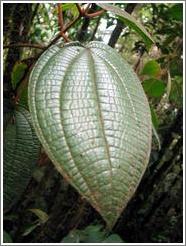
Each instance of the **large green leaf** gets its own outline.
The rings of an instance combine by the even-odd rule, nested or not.
[[[8,124],[4,134],[4,156],[3,175],[3,179],[4,187],[3,185],[4,197],[4,210],[8,209],[12,204],[18,200],[25,189],[31,176],[33,168],[34,168],[38,157],[39,151],[39,142],[37,138],[33,129],[29,112],[23,108],[18,108],[15,112],[12,122]]]
[[[142,37],[144,42],[146,43],[148,49],[149,48],[150,48],[153,43],[155,43],[151,36],[146,30],[143,25],[138,22],[134,17],[129,14],[124,10],[123,10],[117,6],[112,5],[105,3],[97,3],[97,5],[104,9],[113,13],[120,17],[120,18],[123,22],[134,30]]]
[[[51,47],[40,57],[31,74],[28,90],[29,106],[35,128],[46,152],[58,170],[92,205],[102,216],[110,228],[113,226],[121,212],[134,193],[146,168],[150,152],[151,140],[151,116],[148,102],[140,82],[133,70],[118,54],[114,49],[100,42],[92,42],[85,47],[77,43],[71,43],[64,45],[58,44]]]

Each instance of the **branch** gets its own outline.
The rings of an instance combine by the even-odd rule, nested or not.
[[[14,44],[4,45],[3,47],[4,49],[8,48],[23,47],[35,48],[40,49],[46,49],[46,46],[45,46],[38,44],[24,43],[16,43]]]
[[[58,21],[59,29],[62,34],[63,31],[63,25],[64,25],[63,21],[63,17],[62,8],[60,3],[57,4],[58,8]]]
[[[79,12],[80,17],[81,16],[84,16],[85,14],[84,8],[83,10],[77,2],[76,5],[76,6]]]
[[[85,16],[91,18],[99,16],[105,12],[105,10],[101,10],[99,11],[98,11],[94,13],[89,13],[91,14],[86,13]]]
[[[60,36],[62,36],[65,42],[70,42],[70,41],[66,35],[65,36],[64,29],[63,14],[62,10],[62,6],[59,2],[58,5],[58,23],[60,32]]]

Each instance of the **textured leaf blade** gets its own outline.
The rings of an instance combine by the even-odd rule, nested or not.
[[[105,3],[97,3],[97,5],[104,9],[113,13],[119,16],[122,21],[127,25],[137,32],[143,39],[143,40],[146,44],[149,49],[153,43],[155,43],[151,36],[146,30],[143,25],[138,22],[134,17],[129,14],[124,10],[123,10],[117,6],[112,5]]]
[[[19,108],[19,109],[15,111],[14,118],[8,125],[5,132],[4,137],[4,161],[3,176],[4,176],[3,180],[4,186],[3,184],[4,192],[4,209],[8,209],[11,205],[19,199],[25,188],[31,176],[32,171],[35,166],[39,153],[39,148],[40,144],[32,126],[32,124],[29,112],[23,108]]]
[[[145,170],[149,158],[151,142],[151,120],[150,111],[147,99],[142,88],[141,84],[130,67],[117,53],[117,52],[108,46],[98,42],[92,42],[86,47],[72,43],[68,44],[63,47],[59,44],[52,47],[44,53],[37,63],[31,74],[28,93],[29,99],[29,106],[35,128],[38,135],[46,151],[58,170],[79,192],[83,196],[92,204],[105,220],[110,228],[113,226],[121,212],[133,194]]]

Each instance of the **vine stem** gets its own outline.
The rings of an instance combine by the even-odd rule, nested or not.
[[[59,32],[60,36],[62,36],[64,38],[65,42],[69,42],[70,41],[66,35],[65,35],[64,31],[64,27],[63,16],[62,7],[61,3],[58,3],[57,7],[58,5],[58,21],[60,33]]]

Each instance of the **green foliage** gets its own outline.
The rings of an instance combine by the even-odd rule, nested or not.
[[[46,223],[49,218],[48,214],[40,209],[29,209],[29,211],[30,211],[36,215],[39,219],[41,223]]]
[[[143,84],[143,87],[148,96],[153,97],[161,97],[165,92],[166,85],[165,84],[162,80],[158,80],[158,79],[151,78],[151,79],[144,80],[142,84]]]
[[[19,105],[25,107],[27,110],[28,108],[28,87],[26,86],[27,87],[23,87],[21,93],[19,100]]]
[[[49,217],[47,213],[40,209],[30,209],[28,210],[34,214],[34,215],[38,217],[38,219],[36,220],[31,224],[25,226],[24,231],[22,234],[24,236],[28,236],[30,234],[37,228],[43,224],[44,224],[48,221]]]
[[[10,234],[3,230],[3,243],[13,243],[13,241],[10,235]]]
[[[142,75],[146,75],[150,76],[155,77],[159,75],[161,71],[160,65],[154,60],[150,60],[152,61],[148,61],[143,68],[142,72],[141,73]]]
[[[63,238],[62,243],[123,243],[123,241],[120,237],[120,236],[116,234],[112,234],[108,236],[106,232],[101,225],[97,224],[99,225],[90,225],[85,228],[86,229],[81,230],[75,229],[77,230],[72,230],[67,236]]]
[[[182,3],[178,3],[176,4],[175,4],[171,7],[168,9],[167,14],[169,18],[177,21],[182,21],[183,19],[183,5]]]
[[[180,76],[174,76],[172,79],[172,83],[170,95],[169,97],[170,101],[171,102],[177,106],[177,107],[181,107],[182,106],[183,98],[183,78]]]
[[[136,31],[143,39],[143,41],[146,43],[148,50],[154,42],[154,41],[151,36],[146,30],[143,25],[142,25],[133,17],[125,11],[120,8],[119,7],[108,4],[102,3],[100,3],[97,5],[108,11],[110,11],[120,17],[118,18],[121,20],[132,29]]]
[[[4,134],[4,176],[3,180],[4,184],[4,210],[8,209],[14,203],[18,200],[25,189],[31,177],[32,171],[36,164],[37,159],[39,154],[39,149],[40,145],[33,129],[29,112],[23,108],[18,108],[14,114],[14,118],[12,118],[12,122],[9,123]]]
[[[78,16],[79,14],[78,10],[75,3],[64,3],[63,2],[62,7],[63,12],[70,11],[74,18]]]
[[[153,124],[156,129],[158,128],[159,124],[158,116],[157,115],[154,109],[151,107],[151,115]]]
[[[30,225],[26,226],[23,233],[22,232],[22,236],[27,236],[33,232],[39,225],[40,227],[40,224],[37,220],[35,223]]]
[[[12,87],[14,90],[19,83],[23,77],[25,73],[26,68],[27,70],[27,65],[24,63],[16,63],[13,68],[13,70],[11,74],[11,79]]]

